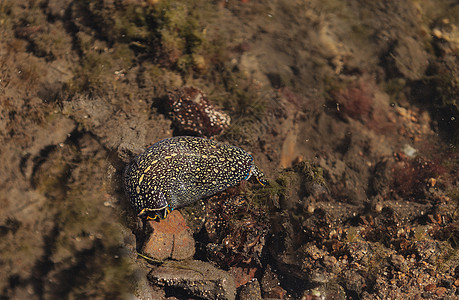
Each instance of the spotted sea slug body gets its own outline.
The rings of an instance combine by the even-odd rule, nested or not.
[[[170,211],[176,208],[188,205],[202,198],[207,197],[236,185],[243,180],[248,180],[253,174],[263,186],[267,183],[262,173],[253,162],[253,157],[243,149],[204,138],[187,136],[179,136],[165,139],[156,143],[134,159],[126,168],[124,174],[124,185],[131,204],[139,216],[154,219],[159,218],[164,219]]]

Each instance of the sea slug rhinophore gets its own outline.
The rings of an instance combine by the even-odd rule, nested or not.
[[[145,152],[136,157],[126,168],[124,174],[124,184],[129,200],[139,217],[151,219],[164,219],[170,211],[176,208],[188,205],[202,198],[207,197],[236,185],[243,180],[247,180],[253,175],[263,185],[268,184],[263,174],[253,162],[253,157],[243,149],[204,138],[187,136],[180,136],[165,139],[156,143],[148,148]]]

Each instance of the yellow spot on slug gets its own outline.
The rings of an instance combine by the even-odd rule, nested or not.
[[[165,159],[169,159],[173,156],[165,156]]]
[[[138,185],[136,188],[136,192],[139,193],[140,193],[140,188]]]
[[[150,170],[151,166],[148,166],[144,171],[144,173],[146,173]],[[143,175],[142,174],[142,176],[143,176]]]
[[[207,157],[208,159],[207,155],[202,155],[202,158],[206,159]]]
[[[144,175],[143,173],[140,177],[139,182],[139,184],[141,184],[143,180],[144,176]]]

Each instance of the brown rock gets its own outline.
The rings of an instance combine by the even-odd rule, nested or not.
[[[174,235],[174,242],[172,250],[171,258],[175,260],[184,260],[192,257],[195,253],[195,242],[190,231],[189,227],[185,225],[184,230],[181,231]]]
[[[167,286],[182,289],[193,295],[206,299],[221,299],[234,300],[236,295],[236,289],[234,279],[230,273],[216,268],[209,263],[200,261],[190,260],[178,262],[174,261],[168,261],[157,267],[153,268],[148,275],[148,279],[154,284],[161,286]]]
[[[159,221],[150,221],[149,224],[153,232],[146,241],[142,249],[143,253],[156,260],[163,260],[170,258],[177,260],[182,260],[193,257],[195,250],[194,240],[184,218],[179,211],[175,210],[169,214],[167,218],[158,222]]]
[[[172,252],[173,244],[173,235],[162,232],[156,229],[150,236],[143,246],[142,252],[152,258],[156,260],[164,260],[170,257]]]
[[[394,66],[399,73],[403,74],[407,78],[411,80],[416,80],[421,79],[428,65],[428,55],[423,46],[422,42],[418,41],[411,37],[407,36],[399,39],[397,44],[395,47],[393,55],[393,60]]]

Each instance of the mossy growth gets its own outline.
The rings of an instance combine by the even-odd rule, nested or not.
[[[0,27],[11,31],[7,34],[14,34],[14,38],[21,39],[27,43],[27,52],[33,53],[36,57],[43,57],[49,61],[63,57],[71,52],[72,42],[71,37],[62,28],[62,24],[58,23],[49,23],[47,17],[46,13],[43,8],[46,6],[45,1],[28,1],[25,3],[17,3],[14,1],[1,1],[0,6]],[[5,36],[2,36],[2,40],[6,41]],[[9,40],[7,44],[15,41]],[[7,30],[2,30],[3,34]]]
[[[379,277],[380,275],[381,270],[383,270],[382,266],[383,266],[385,261],[389,258],[389,256],[391,253],[389,249],[387,248],[382,244],[378,242],[374,242],[376,243],[371,243],[371,251],[369,255],[369,259],[367,267],[368,276],[372,281]]]
[[[209,4],[200,1],[194,2],[190,2],[160,1],[157,5],[151,6],[147,11],[151,17],[148,19],[150,28],[161,45],[161,51],[164,58],[177,67],[179,71],[186,73],[193,69],[204,71],[200,57],[210,57],[214,47],[207,38],[204,18],[212,18],[211,13],[213,9]]]
[[[308,162],[303,161],[298,163],[293,166],[294,170],[296,171],[302,176],[304,185],[312,185],[316,184],[318,185],[325,186],[326,185],[325,180],[323,176],[323,169],[319,167],[313,165]]]
[[[92,95],[114,90],[119,94],[129,88],[119,86],[137,84],[142,88],[155,91],[153,97],[158,99],[164,96],[166,92],[184,84],[203,82],[207,86],[211,86],[206,92],[214,103],[230,111],[232,116],[232,125],[227,131],[227,140],[238,141],[240,145],[251,144],[260,132],[260,121],[267,107],[266,99],[254,85],[252,81],[239,70],[235,70],[228,62],[226,34],[207,26],[218,21],[219,11],[214,4],[204,1],[160,1],[154,4],[142,3],[123,3],[109,4],[101,0],[88,0],[77,4],[76,10],[83,19],[77,23],[79,31],[76,35],[76,40],[81,56],[80,65],[74,70],[74,78],[67,84],[70,96],[83,92]],[[136,72],[137,82],[117,80],[116,72]]]
[[[428,230],[428,226],[418,225],[420,226],[415,227],[414,229],[414,233],[413,238],[414,242],[421,241],[425,241],[423,240],[429,239]]]
[[[71,96],[79,92],[102,93],[109,87],[115,88],[120,85],[120,79],[126,71],[132,68],[135,61],[134,51],[125,43],[115,43],[108,47],[107,43],[97,40],[94,37],[83,32],[79,32],[76,39],[81,55],[80,64],[74,68],[73,72],[74,76],[72,80],[67,83],[67,91]]]
[[[83,142],[88,148],[98,150],[83,150],[70,142],[66,143],[61,147],[53,149],[45,158],[44,163],[37,167],[33,177],[37,190],[43,193],[47,199],[43,209],[54,224],[52,232],[47,240],[48,252],[45,259],[52,267],[49,271],[42,274],[46,279],[43,288],[56,298],[77,298],[85,296],[91,298],[116,298],[130,291],[134,288],[131,278],[134,269],[133,262],[125,253],[124,238],[127,232],[122,225],[121,215],[110,205],[111,199],[103,173],[99,171],[105,169],[106,159],[106,153],[101,147],[97,148],[97,142],[88,136],[83,136]]]
[[[276,105],[274,101],[270,102],[268,100],[271,96],[266,91],[259,88],[248,76],[238,69],[234,69],[225,62],[211,71],[208,82],[206,84],[211,86],[208,89],[209,99],[229,112],[232,118],[230,127],[225,130],[222,137],[225,141],[229,141],[236,144],[249,147],[254,144],[257,139],[260,135],[262,128],[261,120],[263,119],[264,114]]]
[[[440,272],[444,273],[449,271],[450,272],[456,268],[459,258],[459,254],[458,241],[456,240],[453,244],[446,242],[439,242],[438,246],[441,250],[436,253],[436,258],[435,263],[436,267]]]
[[[44,57],[47,61],[51,61],[57,58],[62,58],[71,52],[72,42],[71,38],[65,30],[62,30],[62,23],[58,22],[48,22],[47,15],[44,8],[46,6],[45,1],[28,1],[27,4],[23,3],[19,3],[11,4],[16,1],[2,1],[0,8],[0,16],[4,11],[9,18],[3,19],[5,24],[1,24],[2,27],[6,25],[11,25],[16,39],[17,38],[27,42],[27,52],[31,52],[38,57]],[[3,3],[10,3],[9,5]]]
[[[323,172],[321,168],[314,166],[307,162],[301,162],[294,165],[293,167],[282,170],[274,181],[269,181],[269,184],[263,187],[257,189],[251,192],[250,197],[256,205],[263,205],[269,207],[281,208],[290,207],[295,198],[302,198],[303,196],[307,196],[313,193],[317,186],[326,187],[325,179],[323,177]]]
[[[142,69],[139,73],[138,79],[140,87],[147,87],[152,90],[154,90],[158,99],[162,99],[167,96],[168,91],[176,89],[180,87],[184,84],[182,77],[178,72],[171,71],[170,69],[166,68],[154,63],[144,62],[142,66]],[[162,106],[159,102],[157,106]]]
[[[59,151],[56,149],[50,149],[50,152],[46,160],[41,164],[36,167],[32,177],[33,186],[41,193],[50,199],[60,199],[65,195],[66,191],[65,184],[67,180],[68,173],[71,169],[71,164],[73,163],[73,159],[77,152],[76,147],[68,145]]]
[[[71,51],[71,46],[72,42],[70,37],[65,33],[59,30],[52,28],[54,29],[48,29],[42,33],[38,34],[30,41],[32,50],[35,55],[39,57],[44,57],[50,61],[54,60],[58,58],[62,58],[66,55]]]
[[[43,65],[38,62],[36,57],[26,57],[22,63],[18,65],[18,77],[23,85],[28,89],[35,88],[40,82],[46,73],[48,71],[43,66]]]
[[[87,15],[90,26],[98,31],[98,35],[112,44],[117,42],[128,44],[134,50],[148,55],[159,63],[174,67],[180,72],[187,73],[194,71],[201,73],[207,71],[207,61],[214,59],[217,54],[222,51],[216,48],[223,47],[224,43],[215,43],[206,36],[206,23],[216,19],[216,11],[214,6],[206,1],[187,1],[183,2],[169,1],[160,1],[156,4],[136,3],[109,5],[101,0],[92,0],[81,4],[81,8]]]
[[[118,64],[117,68],[122,69],[126,69],[131,68],[135,60],[134,53],[129,47],[129,45],[122,43],[116,43],[112,46],[112,49],[111,53],[114,59],[114,60],[118,62]]]
[[[269,184],[261,188],[255,189],[249,191],[248,195],[250,202],[257,206],[264,207],[273,207],[280,208],[280,201],[282,201],[286,198],[287,194],[288,181],[286,178],[287,176],[280,175],[275,181],[269,181]]]
[[[105,53],[100,53],[94,52],[84,56],[81,61],[81,65],[74,72],[75,75],[73,80],[68,84],[68,91],[72,94],[81,91],[90,91],[97,90],[101,86],[102,86],[108,75],[110,71],[112,61],[109,55]]]
[[[345,242],[348,243],[350,243],[360,241],[362,240],[360,233],[360,229],[361,230],[359,227],[351,226],[346,231],[346,238]]]
[[[245,74],[239,70],[235,69],[228,65],[224,64],[215,69],[211,74],[213,87],[212,88],[210,94],[213,100],[223,106],[227,110],[232,111],[236,118],[248,118],[253,120],[259,119],[266,112],[267,104],[264,97],[260,94],[260,90],[256,89],[251,79]]]
[[[160,1],[156,3],[144,2],[122,2],[110,3],[100,0],[88,0],[75,4],[75,10],[80,18],[76,24],[78,31],[76,35],[76,47],[81,57],[79,66],[74,69],[74,78],[67,84],[70,95],[81,93],[101,93],[115,89],[117,93],[123,93],[121,85],[131,85],[136,83],[142,88],[152,89],[157,93],[152,97],[161,98],[165,91],[174,89],[185,82],[189,83],[195,79],[214,78],[208,73],[216,66],[220,65],[227,59],[226,50],[228,44],[224,39],[224,35],[208,26],[218,20],[219,10],[212,4],[207,1]],[[137,72],[137,81],[120,80],[118,73],[124,73]]]
[[[192,232],[196,232],[199,231],[202,226],[205,219],[205,206],[204,202],[207,200],[200,200],[195,203],[181,208],[180,207],[180,211],[185,219],[186,219],[186,223],[190,228]]]

